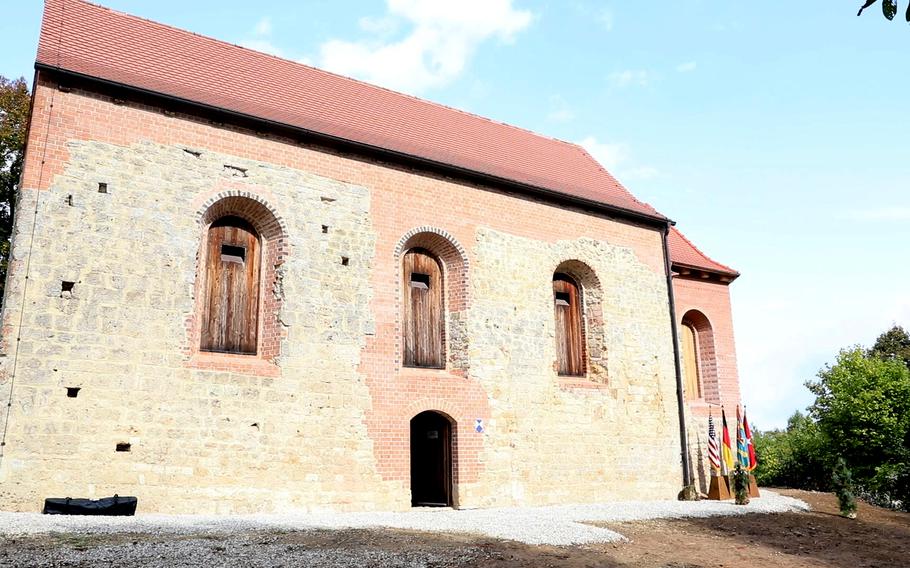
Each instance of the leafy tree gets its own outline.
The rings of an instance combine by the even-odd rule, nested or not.
[[[882,9],[884,17],[890,20],[894,19],[898,11],[898,5],[896,0],[882,0]],[[857,16],[861,15],[865,9],[871,6],[877,2],[877,0],[866,0],[859,10]],[[907,22],[910,22],[910,3],[908,3],[906,14],[906,18]]]
[[[23,78],[11,81],[0,75],[0,297],[5,285],[10,249],[10,241],[16,196],[22,168],[26,133],[28,121],[30,101],[28,89]]]
[[[906,366],[910,369],[910,336],[902,327],[895,324],[892,328],[880,335],[873,346],[868,352],[869,356],[876,356],[888,360],[902,360]]]
[[[819,381],[810,381],[805,384],[816,397],[815,403],[810,407],[810,412],[828,442],[828,451],[833,455],[842,455],[860,480],[874,477],[876,467],[888,463],[901,463],[910,460],[910,374],[903,361],[870,357],[859,347],[840,351],[836,365],[825,368],[818,373]]]
[[[782,486],[826,491],[829,487],[829,459],[827,449],[827,442],[815,422],[803,413],[797,411],[790,417],[786,430],[754,431],[753,441],[759,463],[754,473],[759,486]]]
[[[880,336],[873,347],[867,350],[858,347],[842,350],[833,366],[827,366],[818,373],[818,380],[806,382],[806,386],[816,397],[809,416],[796,412],[790,419],[786,429],[767,432],[756,431],[753,439],[758,456],[757,479],[761,485],[779,485],[806,489],[835,490],[843,494],[845,509],[849,513],[849,493],[854,493],[876,504],[910,510],[910,356],[910,338],[904,329],[896,325]]]

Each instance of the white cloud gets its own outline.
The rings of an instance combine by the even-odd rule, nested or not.
[[[613,30],[614,26],[614,15],[612,11],[608,9],[603,9],[600,13],[598,20],[601,24],[605,30],[609,32]]]
[[[398,23],[395,19],[388,17],[372,18],[374,17],[363,17],[358,20],[358,27],[365,32],[382,36],[387,36],[395,33],[398,29]]]
[[[628,159],[628,150],[626,144],[606,143],[598,141],[596,137],[589,136],[577,142],[583,148],[596,160],[605,168],[611,172]]]
[[[843,215],[844,219],[856,221],[910,221],[910,207],[887,207],[883,208],[865,209],[851,211]]]
[[[618,88],[624,88],[632,86],[648,86],[654,80],[654,76],[647,70],[624,70],[611,73],[607,78],[611,85]]]
[[[628,166],[631,156],[628,146],[622,143],[614,143],[602,142],[592,135],[587,137],[575,143],[581,146],[599,163],[616,178],[625,181],[647,181],[658,177],[662,174],[657,168],[645,165],[637,165]]]
[[[392,24],[403,21],[411,25],[409,33],[400,39],[391,41],[384,37],[374,37],[356,41],[333,39],[321,44],[316,61],[318,65],[334,72],[355,77],[391,88],[416,93],[448,84],[461,74],[470,58],[481,43],[494,38],[507,43],[513,41],[516,35],[531,24],[534,15],[529,11],[516,9],[510,0],[463,0],[457,3],[434,0],[387,0],[387,15],[379,19],[361,19],[360,26],[368,35],[381,36],[388,34]]]
[[[690,61],[686,62],[680,64],[676,66],[676,71],[681,73],[685,73],[694,71],[697,67],[697,61]]]
[[[270,38],[272,33],[272,25],[270,17],[264,16],[256,23],[249,33],[250,37],[239,42],[239,45],[257,51],[281,57],[285,56],[284,51],[280,48],[273,44]]]
[[[260,19],[257,23],[253,29],[253,33],[258,36],[267,36],[271,34],[272,30],[272,26],[270,18],[266,16]]]
[[[628,166],[631,156],[628,146],[622,143],[612,143],[602,142],[593,136],[588,136],[576,143],[583,147],[593,158],[618,179],[626,181],[647,181],[658,177],[662,174],[657,168],[645,165]]]

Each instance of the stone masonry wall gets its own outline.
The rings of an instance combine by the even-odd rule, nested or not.
[[[402,509],[410,506],[408,420],[423,410],[437,410],[453,420],[455,504],[462,507],[573,502],[644,497],[673,498],[680,485],[675,386],[660,232],[603,216],[250,131],[80,89],[63,92],[46,78],[39,76],[4,312],[0,398],[13,394],[7,441],[0,469],[0,501],[5,509],[36,510],[45,496],[138,494],[143,512],[234,512],[297,509]],[[281,328],[278,357],[268,360],[195,353],[191,322],[196,310],[197,257],[204,229],[199,212],[212,197],[226,193],[254,197],[279,217],[288,246],[274,289]],[[459,354],[442,370],[411,369],[400,366],[400,267],[396,251],[415,228],[432,228],[464,256],[464,289],[447,306],[448,348]],[[607,372],[570,380],[555,376],[552,270],[569,259],[592,268],[600,284],[599,313],[604,337],[594,337]],[[69,386],[82,387],[77,399],[65,396]],[[61,292],[61,281],[76,282],[72,293]],[[131,443],[131,452],[114,452],[117,443]]]
[[[179,147],[142,142],[125,147],[98,142],[71,141],[69,165],[48,190],[24,194],[29,201],[41,195],[19,351],[18,375],[4,472],[13,486],[0,485],[0,492],[34,504],[43,496],[139,492],[154,510],[186,510],[180,501],[214,499],[234,511],[258,509],[260,496],[276,478],[293,484],[295,491],[278,491],[287,506],[301,505],[302,495],[319,494],[327,506],[377,500],[357,493],[377,482],[370,440],[362,435],[363,409],[369,404],[364,379],[351,372],[373,322],[368,277],[374,243],[367,190],[296,170],[202,150],[198,158]],[[283,268],[281,320],[289,332],[280,352],[280,377],[203,370],[190,365],[186,321],[194,312],[200,228],[193,213],[207,196],[231,190],[253,192],[285,215],[290,250]],[[20,215],[13,257],[18,261],[28,253],[29,216]],[[23,283],[17,281],[6,310],[16,312]],[[322,463],[330,458],[340,473],[324,477]],[[248,169],[248,178],[237,178],[225,163]],[[114,453],[118,442],[132,442],[130,453]],[[66,398],[64,387],[82,387],[77,398]],[[70,294],[60,293],[63,280],[76,283]],[[107,193],[98,193],[99,179],[107,183]],[[334,441],[330,452],[324,445],[326,437]],[[322,234],[323,223],[333,230]]]
[[[669,315],[664,278],[638,260],[631,250],[588,238],[557,241],[549,244],[481,228],[477,235],[476,256],[471,280],[474,294],[469,333],[473,340],[471,371],[491,395],[491,416],[487,437],[486,471],[476,492],[485,497],[483,504],[505,505],[513,502],[558,503],[636,498],[671,497],[680,477],[673,355],[667,336]],[[608,368],[606,382],[557,377],[552,288],[552,273],[566,259],[578,260],[594,270],[600,284]],[[586,301],[584,319],[596,317]],[[597,291],[582,289],[583,299]]]

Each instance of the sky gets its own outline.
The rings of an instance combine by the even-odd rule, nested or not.
[[[254,2],[222,0],[99,0],[105,6],[369,81],[585,146],[638,197],[678,222],[678,227],[707,254],[743,273],[731,286],[741,386],[751,422],[761,430],[784,426],[789,415],[813,401],[803,383],[836,358],[839,348],[869,344],[894,323],[910,327],[910,28],[902,21],[887,22],[876,7],[856,18],[859,1],[786,3],[692,0],[657,2],[546,0],[354,0],[258,0]],[[42,6],[40,0],[18,0],[5,7],[0,27],[0,76],[32,78]]]

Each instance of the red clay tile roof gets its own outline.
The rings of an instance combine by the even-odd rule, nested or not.
[[[674,266],[698,268],[734,277],[738,277],[739,273],[734,269],[715,261],[707,256],[700,250],[679,231],[674,227],[672,227],[668,237],[668,243],[671,261]]]
[[[293,62],[77,0],[46,0],[37,58],[39,64],[235,112],[512,181],[660,219],[666,219],[647,203],[640,202],[578,145],[541,136],[525,130]]]

